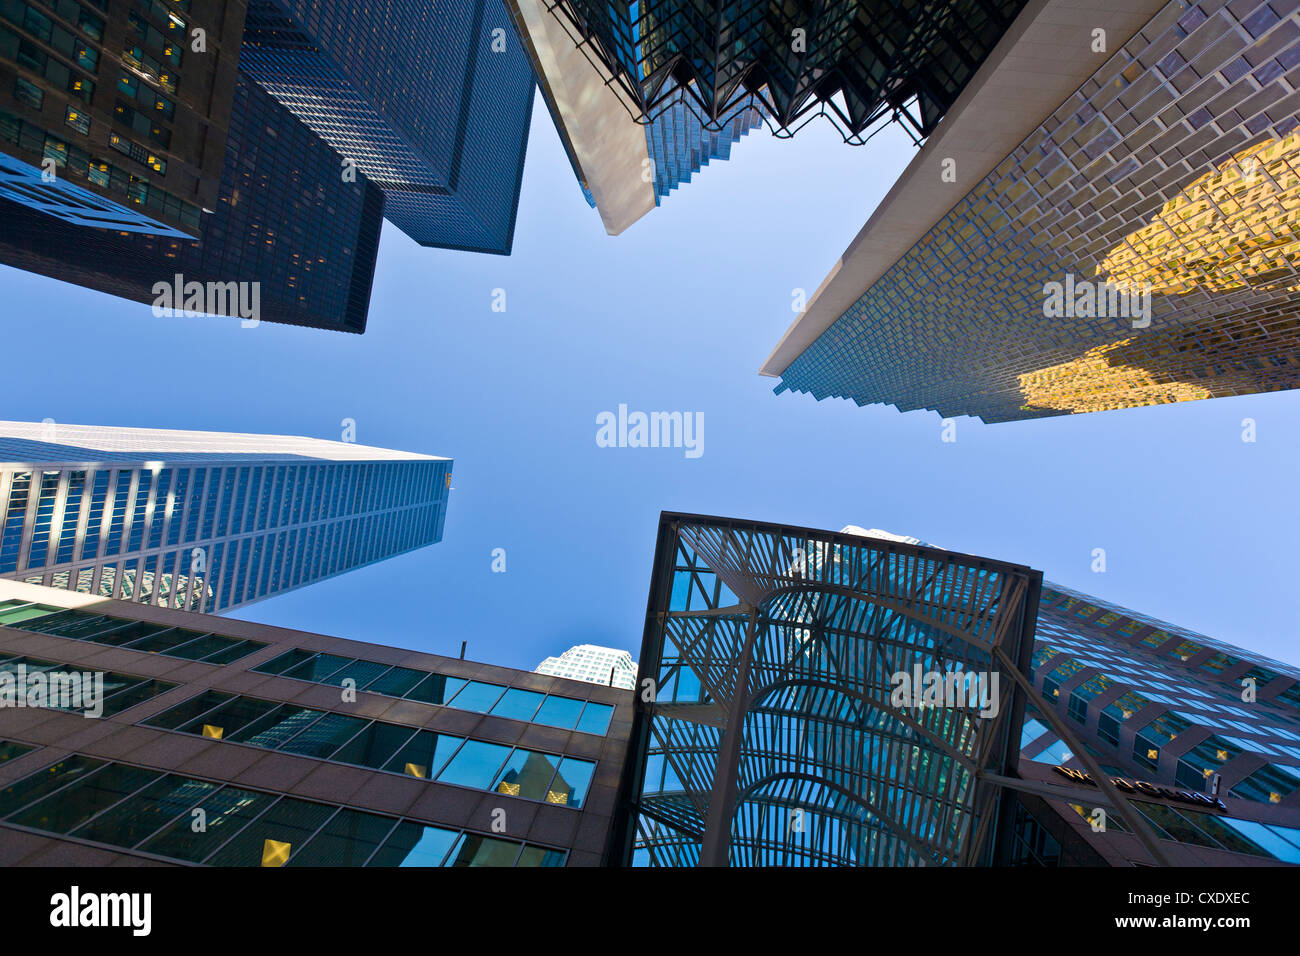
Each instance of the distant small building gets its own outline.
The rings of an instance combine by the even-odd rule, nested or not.
[[[628,652],[596,645],[584,644],[572,647],[558,657],[548,657],[536,668],[535,673],[634,690],[637,666]]]

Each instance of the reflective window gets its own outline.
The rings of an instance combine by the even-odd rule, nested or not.
[[[588,701],[576,729],[581,732],[602,735],[606,733],[614,710],[614,706]]]
[[[0,793],[0,818],[32,828],[190,862],[232,866],[558,866],[564,864],[564,851],[318,802],[240,788],[118,763],[105,763],[77,755],[29,775]]]
[[[475,681],[471,681],[453,697],[454,705],[459,709],[481,712],[488,712],[502,695],[505,688],[499,685]]]
[[[606,734],[614,706],[518,688],[509,688],[488,682],[475,681],[365,660],[295,649],[251,669],[258,672],[338,686],[346,679],[355,680],[357,688],[368,692],[538,723],[600,735]]]
[[[1247,777],[1230,790],[1232,795],[1254,801],[1268,803],[1279,803],[1293,792],[1300,787],[1300,769],[1276,764],[1267,764]]]
[[[384,769],[423,779],[430,779],[435,776],[463,741],[462,737],[420,730],[389,761]]]
[[[512,748],[507,746],[480,741],[468,740],[437,777],[437,781],[481,789],[488,789]]]
[[[541,693],[515,688],[508,690],[490,710],[493,715],[528,721],[532,720],[545,696]]]
[[[37,605],[23,605],[3,610],[15,617],[7,626],[61,637],[136,649],[192,660],[203,660],[213,663],[229,663],[265,646],[262,642],[241,639],[89,613],[77,610],[57,610],[37,616],[25,616],[26,609]]]
[[[453,845],[457,842],[459,835],[457,831],[405,821],[398,825],[384,845],[369,862],[368,866],[409,867],[436,867],[442,865]]]

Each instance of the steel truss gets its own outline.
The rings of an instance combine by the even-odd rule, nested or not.
[[[778,4],[756,0],[545,0],[546,6],[625,103],[637,122],[648,123],[663,111],[684,103],[708,130],[723,129],[742,109],[758,109],[776,135],[790,136],[815,115],[828,117],[849,143],[861,144],[889,121],[901,123],[917,142],[930,134],[1023,7],[1026,0],[787,0]]]
[[[1026,700],[1039,698],[1029,677],[1041,574],[1026,567],[874,538],[728,519],[665,513],[661,522],[638,679],[637,709],[609,862],[628,864],[634,851],[652,865],[977,865],[991,862],[1007,793],[1024,788],[1014,772]],[[892,677],[917,666],[925,672],[999,673],[997,712],[984,717],[961,707],[895,706]],[[1110,803],[1127,809],[1127,802],[1045,700],[1038,709],[1090,770]],[[1128,815],[1155,862],[1164,862],[1154,838]]]

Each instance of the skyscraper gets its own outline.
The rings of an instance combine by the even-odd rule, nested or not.
[[[779,135],[790,135],[816,114],[830,118],[848,141],[862,143],[883,121],[901,121],[917,138],[929,135],[1024,5],[1020,0],[987,3],[943,0],[901,6],[884,2],[830,2],[781,7],[749,1],[722,7],[696,0],[604,4],[578,0],[508,0],[521,36],[526,41],[544,94],[590,202],[599,210],[608,232],[616,235],[655,206],[689,169],[710,158],[726,158],[731,142],[765,119]]]
[[[1292,3],[1155,0],[1099,8],[1072,0],[1049,0],[1026,8],[766,361],[761,373],[782,378],[777,389],[959,415],[996,422],[1294,388],[1300,383],[1296,209],[1300,207],[1300,13]]]
[[[257,320],[361,333],[365,328],[383,215],[383,194],[361,173],[347,180],[340,174],[341,156],[241,72],[237,76],[221,186],[211,214],[202,217],[199,240],[102,230],[87,234],[82,227],[16,203],[0,200],[0,262],[144,303],[156,303],[159,282],[171,290],[179,274],[181,283],[239,283],[256,292]],[[238,296],[204,298],[203,308],[242,318]],[[172,312],[186,312],[181,301],[172,295]]]
[[[2,422],[0,432],[0,577],[164,607],[219,613],[441,540],[453,463],[448,459],[312,438],[39,423]]]
[[[630,715],[630,695],[624,691],[441,656],[0,580],[0,791],[0,864],[293,866],[597,866],[607,839]],[[4,693],[36,676],[75,690],[57,700],[28,697],[19,707]]]
[[[344,0],[253,0],[249,3],[240,67],[384,192],[387,219],[421,245],[508,254],[511,247],[533,95],[533,76],[501,0],[464,0],[434,5],[404,0],[370,3],[362,13]]]
[[[244,0],[199,0],[177,4],[155,0],[5,0],[0,5],[0,196],[72,223],[163,236],[198,237],[202,213],[216,206],[244,15]]]
[[[1134,831],[1134,816],[1153,832],[1167,863],[1196,866],[1300,864],[1300,669],[1050,582],[1043,589],[1031,672],[1039,696],[1021,732],[1019,775],[1038,789],[1018,793],[1014,824],[1008,828],[1003,862],[1019,865],[1123,865],[1153,862]],[[1103,798],[1076,756],[1080,745],[1101,761],[1103,771],[1129,783],[1130,808],[1117,808]],[[1043,716],[1050,708],[1076,739],[1064,738]]]
[[[627,689],[635,688],[636,665],[628,652],[596,645],[584,644],[571,647],[558,657],[548,657],[535,668],[536,673]]]

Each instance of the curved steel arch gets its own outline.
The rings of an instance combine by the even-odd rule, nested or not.
[[[876,819],[897,839],[908,847],[923,865],[929,865],[928,861],[935,856],[936,850],[920,842],[886,812],[874,805],[871,801],[836,783],[810,774],[795,772],[786,772],[767,775],[741,789],[737,802],[742,805],[753,795],[758,795],[764,786],[780,781],[800,780],[839,794],[843,799]],[[813,809],[844,819],[852,825],[861,826],[864,822],[833,805],[823,803],[814,805]],[[792,809],[810,810],[806,804],[793,805]],[[853,860],[845,858],[841,865],[853,865]]]
[[[1013,691],[1003,695],[997,718],[980,722],[952,711],[911,712],[893,706],[884,693],[887,676],[919,662],[942,669],[959,665],[995,667],[994,650],[1013,660],[1028,656],[1032,641],[1032,611],[1041,577],[1029,568],[918,546],[853,535],[715,518],[665,514],[661,521],[638,683],[689,673],[699,680],[697,697],[639,702],[622,802],[627,817],[616,838],[627,861],[636,845],[657,861],[674,856],[667,844],[691,849],[676,858],[713,866],[730,863],[734,824],[755,779],[766,778],[783,762],[820,785],[833,787],[894,830],[906,830],[912,850],[930,863],[981,859],[997,792],[982,776],[1009,771],[1016,741],[1007,729],[1017,707]],[[705,812],[701,824],[672,829],[656,806],[678,810],[686,799]],[[674,748],[691,724],[714,726],[708,747]],[[910,814],[896,814],[868,793],[873,786],[893,800],[930,801]],[[818,694],[837,695],[856,711],[852,719],[830,711]],[[803,698],[785,709],[767,707],[777,693],[795,688]],[[863,720],[863,706],[893,725]],[[671,766],[675,780],[645,776]],[[742,842],[762,839],[762,834],[741,833]],[[637,824],[641,809],[655,827]],[[875,758],[852,757],[871,746]]]

